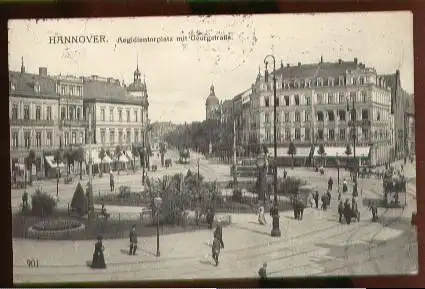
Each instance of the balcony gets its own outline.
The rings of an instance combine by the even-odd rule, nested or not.
[[[10,125],[25,126],[55,126],[55,121],[53,120],[48,120],[24,119],[10,119]]]
[[[84,120],[61,120],[60,123],[61,125],[59,126],[64,127],[83,127],[87,126],[87,122]]]

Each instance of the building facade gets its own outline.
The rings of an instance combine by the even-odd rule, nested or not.
[[[210,87],[210,93],[207,98],[206,101],[205,105],[206,111],[206,119],[207,121],[214,120],[220,120],[221,116],[221,109],[220,102],[218,98],[215,93],[214,85],[212,84]]]
[[[312,145],[316,146],[323,144],[326,148],[326,154],[330,157],[344,156],[347,145],[351,146],[354,151],[354,135],[356,139],[356,158],[367,159],[373,164],[382,164],[390,158],[393,139],[392,132],[394,125],[394,119],[391,113],[391,90],[383,77],[379,76],[373,68],[366,67],[355,58],[354,61],[323,62],[322,58],[319,63],[281,66],[276,72],[277,87],[277,129],[278,155],[285,156],[290,142],[294,143],[298,150],[297,155],[306,157],[310,154]],[[274,140],[273,127],[273,110],[274,102],[272,80],[272,75],[263,74],[259,72],[255,82],[252,86],[250,98],[243,101],[244,129],[244,140],[246,147],[253,143],[272,146]]]
[[[9,108],[10,130],[10,157],[11,163],[19,163],[23,164],[31,149],[35,154],[35,164],[38,173],[42,170],[43,159],[43,155],[51,153],[59,146],[61,137],[59,127],[59,97],[56,92],[56,79],[47,76],[47,69],[43,68],[39,68],[39,74],[26,73],[23,59],[20,72],[9,71]]]

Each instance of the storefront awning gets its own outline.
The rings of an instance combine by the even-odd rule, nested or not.
[[[54,156],[45,156],[45,159],[48,164],[51,168],[57,168],[57,167],[61,168],[65,167],[64,163],[62,162],[61,161],[58,165],[55,161],[54,158]]]

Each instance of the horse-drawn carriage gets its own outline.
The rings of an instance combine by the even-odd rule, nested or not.
[[[297,219],[301,220],[303,216],[303,212],[304,210],[308,205],[309,201],[312,196],[313,192],[317,191],[316,187],[309,185],[303,185],[298,188],[298,191],[291,196],[291,200],[294,211],[294,218]]]
[[[390,171],[387,171],[384,176],[383,180],[384,200],[386,207],[405,207],[407,202],[406,186],[407,182],[404,176],[397,175]]]
[[[186,148],[187,149],[181,149],[179,153],[179,159],[180,163],[184,164],[188,164],[190,161],[190,150]]]

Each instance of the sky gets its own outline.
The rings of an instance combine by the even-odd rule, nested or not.
[[[177,123],[205,120],[205,101],[209,93],[210,85],[214,84],[216,96],[221,100],[229,99],[250,87],[255,80],[259,67],[264,73],[264,57],[271,53],[275,55],[279,67],[281,59],[285,64],[318,63],[322,55],[324,61],[352,60],[356,57],[368,67],[374,67],[379,74],[388,74],[400,70],[402,88],[413,94],[413,18],[410,12],[364,12],[358,13],[294,14],[216,16],[186,16],[164,17],[80,19],[9,20],[9,70],[20,70],[22,56],[27,72],[38,73],[38,67],[47,67],[49,75],[66,74],[80,76],[96,75],[124,80],[126,84],[131,83],[137,63],[146,80],[150,102],[149,115],[152,121],[170,121]],[[105,35],[106,43],[50,44],[50,36],[92,36]],[[172,37],[173,41],[124,43],[119,40],[133,37]],[[190,35],[230,36],[229,39],[208,41],[190,40]],[[177,36],[189,36],[187,41],[178,41]]]

